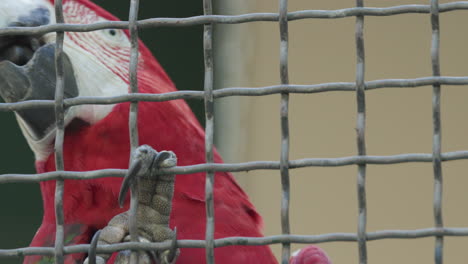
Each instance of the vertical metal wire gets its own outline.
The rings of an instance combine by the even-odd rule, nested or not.
[[[204,26],[204,58],[205,70],[204,87],[205,95],[204,100],[206,125],[205,126],[205,157],[207,163],[213,163],[214,120],[214,108],[213,85],[214,80],[213,73],[213,40],[212,36],[213,32],[212,24],[208,24]],[[205,192],[206,214],[206,259],[208,264],[215,263],[214,258],[214,230],[215,226],[214,211],[214,197],[213,192],[215,179],[213,170],[206,173]],[[213,15],[212,0],[203,0],[204,15]]]
[[[64,77],[63,54],[64,31],[57,31],[56,34],[55,60],[56,78],[55,103],[56,132],[54,149],[55,157],[56,171],[64,171],[63,149],[64,135]],[[64,182],[62,179],[56,180],[56,184],[54,202],[56,222],[55,253],[55,263],[60,264],[64,263],[64,221],[63,204]],[[56,0],[54,4],[55,9],[56,23],[60,25],[64,23],[63,9],[62,0]]]
[[[137,74],[139,50],[138,39],[138,32],[137,21],[139,6],[139,0],[130,0],[129,25],[131,48],[129,71],[130,81],[130,93],[138,93],[138,83]],[[138,241],[138,235],[136,217],[138,202],[138,183],[132,185],[131,190],[131,196],[129,218],[129,229],[131,241]],[[132,154],[139,144],[138,139],[138,102],[131,102],[129,116],[129,127],[131,150]],[[138,263],[138,257],[136,252],[132,252],[130,259],[130,264]],[[129,159],[132,159],[131,155]]]
[[[441,87],[440,84],[434,84],[433,87],[432,108],[433,124],[433,160],[434,182],[434,198],[433,202],[434,210],[434,219],[436,228],[443,228],[442,205],[442,197],[443,183],[442,176],[441,153],[441,129],[440,106]],[[437,77],[440,76],[439,45],[440,41],[439,24],[439,5],[438,0],[431,0],[431,14],[432,36],[431,55],[433,76]],[[435,264],[443,264],[443,236],[436,236],[435,243]]]
[[[355,33],[357,57],[356,72],[356,87],[357,109],[357,141],[358,155],[366,155],[365,132],[366,121],[365,110],[365,85],[364,81],[365,69],[365,56],[363,32],[364,22],[364,17],[361,15],[356,17],[356,28]],[[366,197],[366,191],[365,187],[366,181],[366,164],[359,164],[358,167],[357,186],[358,202],[358,208],[359,212],[358,219],[358,240],[359,262],[363,264],[367,263],[366,227],[367,218]],[[357,7],[363,7],[364,3],[363,0],[356,0]]]
[[[281,208],[281,217],[282,235],[290,235],[289,209],[290,197],[289,161],[289,93],[282,93],[281,96],[280,115],[281,123],[281,144],[280,167],[282,195]],[[288,7],[288,0],[280,0],[279,5],[279,16],[280,38],[280,74],[281,84],[289,84],[288,59],[288,21],[287,17]],[[289,263],[290,253],[290,243],[282,243],[282,258],[281,262],[285,264]]]

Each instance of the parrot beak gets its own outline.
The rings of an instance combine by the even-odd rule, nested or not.
[[[19,58],[19,60],[4,60],[0,62],[0,95],[6,102],[10,103],[31,100],[53,100],[55,95],[56,83],[55,56],[55,44],[46,44],[38,49],[32,54],[32,58],[23,66],[15,64],[23,60],[19,57],[14,54],[14,59]],[[33,108],[17,111],[17,113],[28,129],[29,134],[34,139],[41,139],[53,129],[55,122],[54,106],[49,107]],[[64,62],[65,98],[70,98],[78,96],[78,90],[74,74],[73,67],[67,55],[64,55]],[[15,49],[15,44],[8,49]],[[6,55],[10,55],[7,48]],[[19,51],[23,47],[17,47]]]
[[[55,55],[55,43],[47,43],[45,36],[33,36],[11,35],[0,37],[0,95],[6,103],[11,103],[32,100],[53,100],[55,96],[56,82]],[[49,107],[32,108],[15,111],[23,131],[29,140],[39,141],[52,133],[55,127],[55,119],[54,106]],[[41,5],[30,10],[25,14],[23,10],[16,17],[12,17],[12,12],[8,13],[9,19],[2,17],[0,26],[37,26],[49,24],[51,20],[51,13],[47,6]],[[72,63],[66,54],[64,54],[64,98],[71,98],[79,95]],[[8,0],[1,0],[0,8],[5,7],[16,6],[15,2]],[[24,2],[30,0],[13,0],[17,2]]]

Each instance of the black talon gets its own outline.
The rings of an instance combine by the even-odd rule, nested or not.
[[[156,157],[154,159],[153,164],[154,164],[159,168],[162,162],[167,159],[170,158],[171,155],[170,152],[164,151],[160,151],[162,152],[157,153]]]
[[[88,264],[96,264],[96,254],[97,246],[101,230],[98,230],[94,235],[91,241],[89,250],[88,255]]]
[[[137,162],[133,162],[130,167],[127,174],[124,178],[120,191],[118,200],[120,207],[123,207],[123,205],[125,201],[126,194],[127,194],[131,186],[134,182],[140,171],[142,167],[142,160],[139,159],[135,161]]]
[[[154,251],[148,251],[147,252],[150,256],[153,264],[154,263],[159,263],[158,260],[159,260],[156,252]]]
[[[168,260],[167,258],[168,263],[172,263],[175,259],[177,256],[178,249],[177,246],[177,227],[174,227],[174,234],[172,238],[170,250],[168,256]]]

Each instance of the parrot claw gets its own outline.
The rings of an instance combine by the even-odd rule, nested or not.
[[[174,264],[180,252],[177,247],[177,240],[176,229],[171,230],[169,226],[169,217],[171,212],[173,195],[175,180],[175,175],[169,174],[158,174],[159,169],[174,167],[177,163],[177,156],[171,151],[165,151],[157,152],[149,146],[145,145],[139,147],[134,151],[129,170],[123,181],[119,196],[119,202],[122,206],[128,191],[133,188],[138,189],[138,204],[136,218],[139,240],[142,242],[160,242],[168,240],[172,241],[171,248],[160,252],[138,252],[138,264],[149,264],[153,263],[164,264]],[[119,243],[125,241],[129,241],[129,220],[130,216],[128,211],[117,215],[112,218],[106,227],[101,230],[100,234],[96,234],[93,239],[88,257],[84,263],[87,264],[104,264],[110,257],[110,255],[101,254],[96,257],[95,250],[96,244],[105,245]],[[118,253],[114,262],[116,264],[129,264],[131,250],[126,250]],[[96,262],[90,262],[91,257]]]
[[[130,188],[139,176],[151,175],[154,174],[151,170],[156,170],[162,168],[168,168],[176,166],[177,160],[176,155],[171,151],[165,151],[157,152],[148,145],[142,145],[135,150],[131,164],[127,174],[125,177],[120,190],[119,197],[119,203],[122,208],[125,201],[125,198]]]

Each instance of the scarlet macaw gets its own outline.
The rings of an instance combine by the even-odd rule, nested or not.
[[[129,93],[129,74],[128,69],[130,54],[129,34],[127,30],[107,29],[85,33],[67,32],[64,47],[65,99],[80,96],[115,96]],[[70,107],[65,114],[64,163],[66,171],[86,171],[113,168],[128,169],[130,143],[128,130],[129,102],[113,105],[82,105]],[[7,103],[35,99],[53,99],[56,85],[54,60],[55,32],[43,35],[6,36],[0,37],[0,94]],[[204,131],[183,99],[164,102],[140,102],[138,125],[140,144],[146,144],[157,150],[171,150],[175,152],[180,166],[204,163]],[[111,218],[127,210],[128,201],[122,209],[117,200],[122,179],[116,177],[87,180],[66,180],[64,193],[65,239],[67,245],[89,243],[94,233],[107,225]],[[215,238],[234,236],[261,237],[262,219],[244,192],[238,185],[230,173],[217,172],[214,189],[215,202]],[[189,175],[177,175],[170,219],[170,227],[178,226],[178,239],[205,239],[205,176],[203,172]],[[37,172],[42,173],[56,170],[52,143],[56,134],[54,108],[17,110],[16,116],[23,133],[35,155]],[[37,26],[55,23],[53,0],[1,0],[0,5],[0,27],[13,26]],[[140,42],[138,72],[139,93],[163,93],[176,91],[174,84],[144,44]],[[216,263],[278,263],[268,246],[229,246],[215,249]],[[44,211],[43,221],[32,242],[33,247],[54,246],[56,228],[54,206],[55,181],[40,182]],[[65,23],[85,24],[118,19],[88,0],[63,0]],[[177,263],[205,263],[204,249],[183,248]],[[27,256],[23,263],[54,263],[51,257]],[[66,256],[66,263],[82,263],[86,254],[71,254]],[[222,162],[220,155],[215,151],[214,159],[217,164]]]

